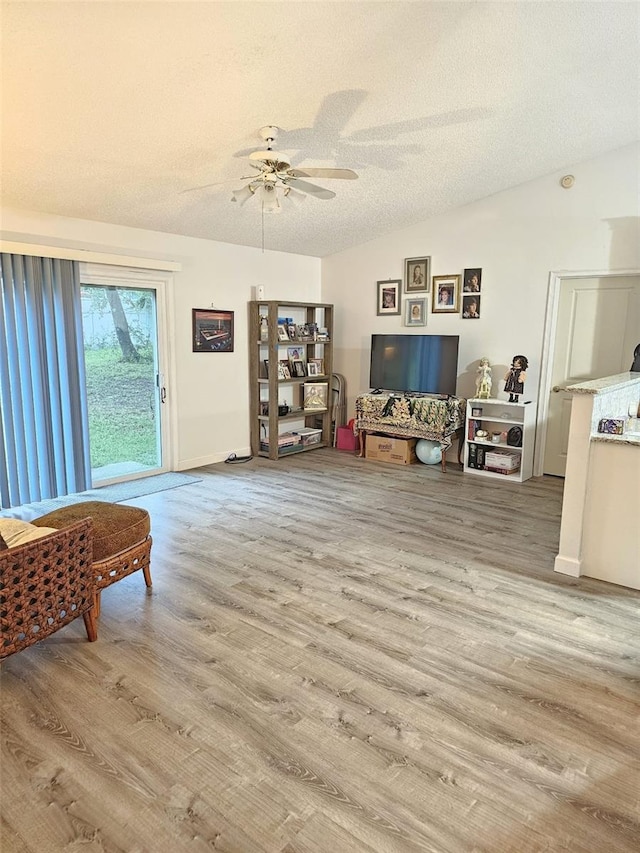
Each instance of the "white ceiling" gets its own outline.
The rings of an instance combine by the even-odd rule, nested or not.
[[[231,191],[242,186],[250,149],[264,147],[257,131],[268,123],[283,128],[277,146],[297,166],[335,166],[356,169],[359,181],[314,181],[338,193],[330,202],[311,197],[279,215],[265,214],[266,248],[322,257],[398,228],[622,146],[639,138],[640,5],[636,2],[376,2],[6,2],[2,2],[3,121],[2,134],[2,202],[13,207],[252,246],[261,246],[261,208],[255,197],[243,206],[230,203]],[[217,184],[206,189],[183,192],[205,184]]]

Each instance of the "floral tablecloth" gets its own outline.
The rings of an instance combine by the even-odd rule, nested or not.
[[[460,398],[441,399],[428,397],[406,397],[401,395],[365,394],[356,398],[356,415],[354,427],[356,431],[379,432],[401,437],[424,438],[440,442],[444,453],[452,444],[452,435],[465,424],[466,399]]]

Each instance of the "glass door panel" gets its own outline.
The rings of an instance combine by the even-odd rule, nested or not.
[[[161,398],[164,394],[159,370],[156,292],[154,287],[132,287],[82,283],[82,307],[92,475],[93,486],[157,472],[163,469],[162,448]]]

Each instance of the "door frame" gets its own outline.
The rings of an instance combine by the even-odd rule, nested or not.
[[[610,278],[640,275],[640,269],[627,269],[623,270],[550,271],[542,350],[539,389],[539,401],[536,424],[536,437],[533,476],[543,476],[544,457],[546,446],[546,434],[551,386],[551,376],[555,351],[555,340],[557,329],[557,317],[563,280],[569,281],[584,278]]]
[[[100,481],[101,485],[107,485],[125,480],[134,480],[174,470],[174,463],[176,458],[177,414],[171,390],[176,388],[175,354],[171,345],[171,336],[169,330],[172,319],[169,315],[171,302],[170,298],[173,288],[173,273],[162,270],[131,268],[83,261],[80,266],[82,283],[93,285],[155,289],[156,295],[156,307],[158,350],[158,374],[164,376],[164,386],[167,390],[165,401],[158,404],[163,412],[160,431],[162,466],[154,470],[152,475],[148,472],[132,473],[127,476]]]

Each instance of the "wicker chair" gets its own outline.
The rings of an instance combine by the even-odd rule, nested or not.
[[[0,622],[1,636],[0,659],[26,648],[50,635],[82,615],[89,641],[97,640],[96,591],[97,585],[93,563],[91,518],[84,518],[64,528],[22,545],[0,551]]]

